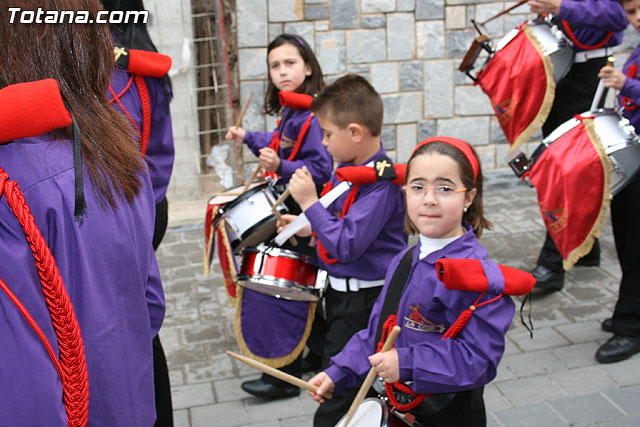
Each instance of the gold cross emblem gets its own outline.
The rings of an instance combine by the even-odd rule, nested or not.
[[[391,167],[391,164],[388,163],[387,160],[382,160],[384,161],[378,162],[376,163],[376,167],[378,170],[378,176],[383,176],[384,172],[387,167]]]
[[[115,55],[115,61],[117,62],[120,56],[123,55],[129,55],[124,47],[119,47],[115,46],[113,50]]]

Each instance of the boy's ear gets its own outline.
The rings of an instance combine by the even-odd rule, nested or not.
[[[359,142],[363,139],[364,135],[364,130],[362,126],[360,124],[356,123],[350,123],[347,127],[348,130],[350,134],[351,138],[354,142]]]

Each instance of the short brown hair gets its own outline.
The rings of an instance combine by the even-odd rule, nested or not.
[[[350,123],[357,123],[367,128],[372,136],[380,136],[383,119],[383,104],[381,98],[368,81],[359,75],[350,74],[342,77],[324,88],[311,104],[311,111],[319,115],[326,116],[329,120],[342,129],[346,128]]]
[[[435,141],[430,143],[420,146],[412,155],[407,164],[406,174],[407,180],[411,169],[412,160],[418,156],[430,153],[437,153],[449,157],[455,161],[459,168],[462,182],[465,187],[469,190],[476,189],[476,194],[472,203],[462,217],[472,226],[474,232],[478,238],[481,236],[483,229],[492,229],[492,223],[484,216],[483,205],[483,179],[482,170],[479,159],[475,150],[471,147],[473,154],[478,161],[478,173],[474,183],[474,171],[469,161],[463,152],[457,148],[445,142]],[[411,221],[407,213],[405,213],[405,231],[409,234],[415,234],[420,232],[417,228]]]

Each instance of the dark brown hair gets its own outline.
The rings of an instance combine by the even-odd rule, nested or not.
[[[11,24],[7,6],[0,9],[0,38],[2,45],[0,52],[0,88],[17,83],[52,78],[58,81],[62,95],[68,104],[79,126],[82,145],[83,160],[88,176],[105,208],[107,204],[115,209],[119,198],[124,197],[130,204],[139,192],[141,184],[139,178],[144,168],[137,144],[133,138],[130,126],[110,105],[106,97],[109,80],[114,69],[114,56],[108,24],[70,24],[66,18],[65,23],[47,24],[22,24],[18,22]],[[24,0],[20,2],[21,10],[72,11],[87,10],[92,20],[101,8],[100,0]],[[57,139],[72,138],[72,129],[70,127],[53,133]]]
[[[268,59],[268,54],[274,49],[284,44],[289,44],[295,47],[298,51],[305,64],[309,65],[312,75],[306,76],[305,81],[294,92],[302,93],[314,96],[320,92],[324,86],[324,80],[321,68],[313,52],[307,42],[301,36],[288,34],[281,34],[270,43],[267,49],[267,69],[269,68]],[[271,115],[278,115],[282,108],[279,99],[279,94],[280,90],[274,85],[268,72],[268,85],[264,100],[264,106],[263,113]]]
[[[472,152],[478,161],[478,174],[474,184],[474,173],[471,164],[465,155],[458,149],[448,143],[437,141],[420,146],[412,155],[407,164],[406,175],[408,179],[410,173],[412,161],[416,157],[430,153],[437,153],[449,157],[455,161],[459,168],[462,182],[465,187],[469,190],[476,189],[476,194],[472,203],[464,214],[463,219],[470,223],[474,232],[478,238],[481,236],[483,229],[492,229],[492,223],[484,216],[483,207],[483,179],[482,170],[479,159],[475,150],[471,147]],[[420,232],[411,221],[407,213],[405,216],[405,231],[409,234],[415,234]]]
[[[381,132],[383,119],[383,104],[379,95],[366,79],[356,74],[350,74],[342,77],[326,87],[312,102],[311,111],[328,119],[341,129],[345,129],[350,123],[357,123],[367,128],[373,137],[379,136]]]

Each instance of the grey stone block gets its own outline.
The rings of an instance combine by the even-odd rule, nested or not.
[[[298,35],[302,37],[306,43],[308,43],[312,50],[315,51],[314,28],[314,24],[311,22],[297,22],[293,23],[284,23],[284,30],[286,33]]]
[[[483,4],[475,6],[475,16],[476,22],[483,22],[499,13],[503,10],[505,5],[503,3],[495,2],[493,3]],[[496,18],[484,25],[484,33],[491,38],[501,37],[505,33],[504,22],[504,16]]]
[[[491,143],[500,144],[508,143],[504,132],[497,119],[491,118],[491,130],[490,141]]]
[[[265,25],[267,18],[267,3],[261,0],[239,0],[237,4],[237,14],[238,20],[237,31],[238,47],[242,48],[247,47],[262,47],[268,44],[267,26]]]
[[[449,61],[436,61],[424,63],[424,117],[449,117],[453,116],[453,100],[451,95],[453,92],[453,64]]]
[[[404,11],[414,11],[415,9],[415,4],[416,0],[397,0],[397,11],[401,12]]]
[[[415,22],[414,15],[409,13],[396,13],[387,15],[387,55],[389,60],[406,60],[414,58],[415,54]]]
[[[370,15],[362,16],[361,20],[362,22],[362,28],[368,29],[381,28],[386,25],[386,19],[385,15],[379,14],[377,15]]]
[[[303,2],[299,0],[268,0],[269,8],[269,22],[276,22],[299,21],[304,20],[304,15]]]
[[[377,62],[386,60],[386,34],[383,28],[373,30],[355,30],[347,33],[347,62],[354,63]]]
[[[602,422],[620,418],[623,414],[613,405],[599,393],[596,393],[587,395],[562,399],[558,399],[550,402],[550,405],[554,407],[571,425]]]
[[[284,24],[282,23],[270,23],[268,24],[269,32],[269,43],[275,39],[278,36],[284,32]]]
[[[436,135],[436,120],[425,120],[418,123],[418,141],[422,141],[425,139]]]
[[[459,86],[455,88],[455,110],[456,114],[461,116],[480,115],[492,115],[494,111],[492,107],[488,96],[486,96],[479,86]]]
[[[488,137],[489,119],[484,117],[476,117],[474,118],[465,118],[443,119],[438,120],[437,134],[447,136],[453,136],[464,140],[472,145],[476,146],[487,145],[488,143]]]
[[[305,5],[304,10],[305,20],[320,20],[329,18],[329,7],[324,5]]]
[[[415,14],[417,20],[429,20],[444,19],[445,15],[445,0],[416,0],[415,8],[416,8]]]
[[[364,13],[392,12],[395,11],[395,0],[361,0],[361,12]]]
[[[384,124],[399,123],[409,123],[418,121],[421,117],[420,104],[420,95],[413,93],[408,93],[406,94],[381,96],[384,104]]]
[[[397,92],[399,88],[399,73],[398,64],[393,62],[387,62],[383,63],[371,64],[371,82],[375,89],[380,94],[393,92]]]
[[[423,89],[423,69],[422,62],[402,62],[400,65],[400,91],[419,91]]]
[[[396,161],[399,163],[407,163],[410,157],[417,144],[417,124],[405,124],[397,126]]]
[[[417,58],[425,59],[440,58],[444,57],[445,49],[445,42],[444,23],[441,21],[428,21],[420,22],[420,21],[416,23],[416,54]]]
[[[392,126],[383,126],[381,133],[381,141],[386,151],[396,150],[396,126],[390,125]]]
[[[368,74],[371,72],[372,66],[367,64],[368,65],[362,64],[352,64],[348,66],[348,71],[349,73],[360,74],[364,76],[367,80],[367,81],[371,82],[371,79],[370,79]]]
[[[345,54],[346,50],[345,45],[345,37],[344,32],[327,32],[325,33],[317,33],[317,58],[322,67],[324,75],[339,74],[344,73],[346,69],[345,60]]]
[[[239,49],[238,52],[240,76],[240,79],[245,80],[259,79],[264,78],[267,73],[266,60],[267,52],[266,48],[248,48],[244,49]]]
[[[447,58],[463,58],[467,52],[474,38],[474,34],[472,30],[453,30],[451,31],[447,31],[446,35],[447,45]]]
[[[332,29],[350,29],[357,28],[359,24],[359,9],[357,0],[332,0],[330,11],[330,20]]]

